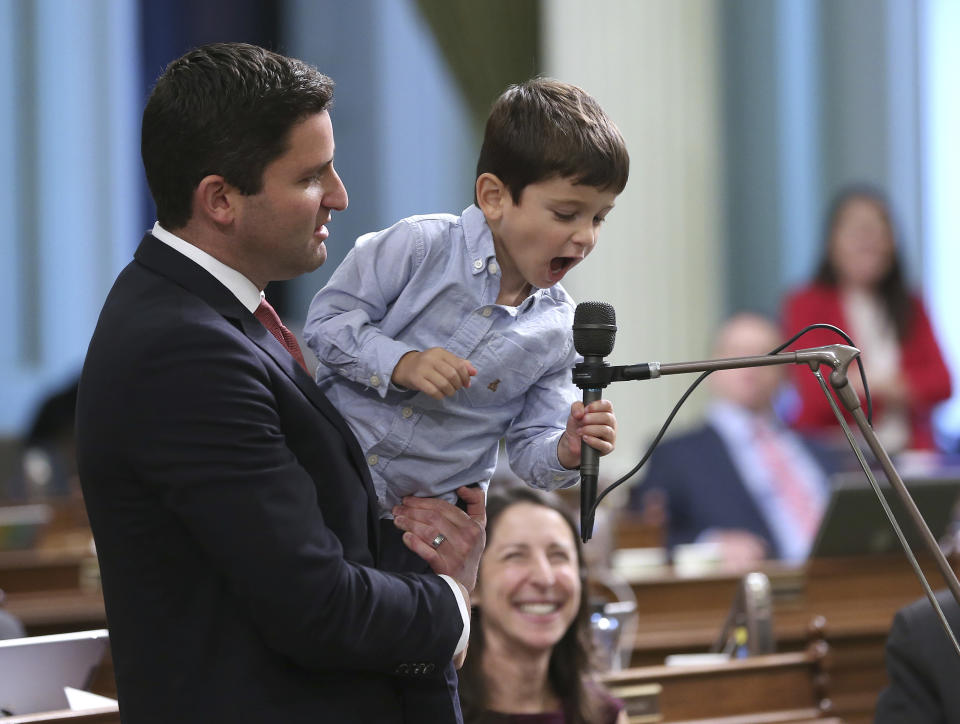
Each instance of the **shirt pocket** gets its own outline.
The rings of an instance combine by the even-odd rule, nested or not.
[[[464,396],[471,407],[479,408],[495,406],[505,406],[521,402],[528,389],[540,379],[544,366],[539,354],[524,347],[515,341],[501,335],[493,335],[488,342],[475,350],[469,359],[477,370],[477,375],[471,379],[470,387],[463,390]]]

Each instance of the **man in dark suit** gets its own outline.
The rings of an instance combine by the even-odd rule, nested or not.
[[[194,50],[170,64],[158,81],[143,113],[142,156],[159,219],[109,293],[88,351],[80,384],[77,419],[79,473],[99,558],[123,722],[451,722],[460,720],[451,660],[462,655],[469,599],[484,538],[483,493],[463,488],[464,510],[438,500],[406,501],[396,517],[408,543],[438,574],[395,574],[379,571],[377,504],[365,461],[353,434],[306,373],[298,346],[261,295],[268,282],[298,276],[323,264],[330,211],[345,209],[348,196],[333,166],[334,140],[328,109],[333,81],[302,62],[243,44],[217,44]]]
[[[877,701],[875,724],[947,724],[960,721],[960,658],[949,639],[929,600],[924,597],[900,610],[896,615],[886,643],[886,661],[889,684],[881,693]],[[960,609],[948,590],[936,593],[937,599],[955,636],[960,636]]]
[[[713,372],[708,379],[714,397],[703,424],[692,430],[666,439],[653,452],[644,482],[632,489],[632,507],[662,506],[666,517],[667,545],[672,548],[681,543],[708,542],[718,543],[723,564],[730,569],[743,569],[767,557],[798,561],[804,559],[820,519],[827,495],[826,458],[777,421],[772,405],[784,378],[783,367],[769,366]],[[741,313],[728,320],[720,329],[713,352],[717,358],[765,354],[780,344],[779,331],[771,321],[753,313]]]

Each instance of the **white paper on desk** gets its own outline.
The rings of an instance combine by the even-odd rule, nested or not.
[[[64,692],[68,701],[70,709],[74,711],[101,708],[118,703],[114,699],[71,687],[65,685]]]
[[[702,665],[712,665],[721,664],[730,660],[730,655],[722,653],[696,653],[692,654],[676,654],[667,656],[665,660],[665,665],[669,666]]]

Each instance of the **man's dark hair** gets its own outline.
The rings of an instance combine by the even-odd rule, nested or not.
[[[570,178],[576,183],[621,193],[626,184],[629,172],[629,156],[620,131],[594,98],[579,87],[548,78],[537,78],[510,87],[495,101],[488,118],[477,166],[477,177],[484,173],[493,173],[506,185],[514,203],[520,203],[521,193],[527,185],[555,177]]]
[[[196,48],[170,63],[156,83],[143,113],[141,154],[160,224],[169,230],[183,227],[192,215],[192,193],[205,175],[218,174],[245,195],[260,192],[264,168],[286,151],[291,128],[304,119],[329,108],[333,93],[333,81],[306,63],[249,44],[219,43]]]

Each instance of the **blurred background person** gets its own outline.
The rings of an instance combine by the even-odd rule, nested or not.
[[[19,638],[24,637],[26,633],[21,621],[10,613],[0,609],[0,640],[4,639]],[[0,602],[2,602],[3,592],[0,590]]]
[[[664,506],[667,547],[690,543],[717,543],[723,568],[740,571],[768,557],[796,562],[804,560],[817,530],[829,490],[827,473],[834,465],[825,449],[808,443],[783,425],[773,407],[787,374],[783,365],[715,371],[706,380],[713,395],[702,424],[692,430],[665,438],[651,455],[645,480],[631,491],[630,506],[636,509]],[[767,354],[781,343],[779,330],[771,320],[757,314],[744,312],[731,317],[719,329],[712,355],[719,358]]]
[[[75,422],[77,394],[79,378],[75,376],[67,384],[54,389],[41,400],[36,409],[20,444],[18,452],[18,462],[8,482],[5,497],[11,501],[44,500],[55,498],[72,498],[82,505],[76,461]]]
[[[898,252],[898,240],[891,210],[883,194],[872,186],[860,185],[846,188],[835,197],[827,214],[822,255],[811,283],[788,294],[783,307],[784,331],[790,336],[811,323],[831,323],[849,334],[860,350],[874,407],[874,426],[889,454],[908,449],[934,449],[931,415],[933,406],[951,395],[951,380],[921,298],[908,289]],[[805,367],[797,366],[793,373],[800,405],[792,424],[799,430],[838,439],[842,433],[815,377]],[[804,336],[794,347],[810,347],[844,342],[829,330],[817,330]],[[865,405],[861,378],[851,366],[849,378]]]
[[[956,684],[960,677],[960,661],[929,600],[924,596],[897,612],[886,643],[885,657],[889,683],[879,696],[877,702],[875,724],[946,724],[960,721],[960,691]],[[937,592],[937,599],[955,636],[960,636],[960,609],[948,589]]]
[[[13,548],[49,547],[90,552],[91,536],[77,470],[75,417],[79,377],[73,376],[69,381],[54,388],[39,401],[24,435],[15,445],[12,470],[5,480],[0,480],[0,505],[15,506],[5,514],[16,518],[20,531],[12,536],[5,536],[0,526],[0,549]]]
[[[473,614],[467,660],[460,672],[460,694],[465,724],[501,722],[515,724],[625,724],[627,719],[623,703],[609,695],[593,677],[586,574],[576,525],[556,495],[518,487],[491,493],[487,503],[487,544],[480,563],[477,584],[472,597]]]

